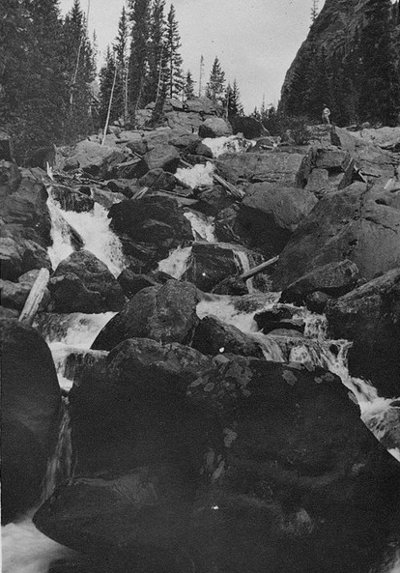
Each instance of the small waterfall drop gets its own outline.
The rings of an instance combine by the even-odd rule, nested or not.
[[[187,269],[192,249],[192,247],[178,247],[177,249],[173,250],[167,258],[159,262],[158,266],[158,270],[166,273],[176,279],[180,279],[183,275]]]
[[[48,253],[53,269],[56,269],[59,263],[73,253],[75,249],[72,242],[71,233],[70,228],[62,214],[61,210],[57,205],[49,192],[49,197],[47,201],[47,206],[49,210],[51,221],[51,234],[52,244],[48,249]]]
[[[208,138],[203,139],[202,143],[208,147],[212,152],[214,158],[218,158],[221,155],[225,153],[240,153],[245,151],[249,148],[253,146],[253,142],[245,139],[236,135],[226,137]]]
[[[214,171],[214,166],[211,162],[207,162],[205,165],[201,164],[197,164],[190,168],[178,168],[175,174],[176,178],[193,189],[203,186],[209,186],[213,184],[213,179],[212,175]]]

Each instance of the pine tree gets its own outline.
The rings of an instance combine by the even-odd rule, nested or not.
[[[215,101],[220,101],[223,99],[225,82],[225,74],[221,67],[218,57],[216,57],[213,64],[211,72],[209,81],[207,85],[206,94],[209,98]]]
[[[101,69],[99,75],[100,86],[99,99],[99,117],[101,126],[104,126],[107,116],[114,76],[115,73],[116,59],[109,45],[107,48],[105,64]],[[112,122],[119,118],[121,114],[121,103],[114,96],[111,109],[110,120]]]
[[[382,122],[386,125],[396,125],[400,110],[400,73],[398,59],[392,34],[391,12],[392,5],[390,0],[370,0],[366,8],[367,23],[362,32],[361,38],[362,78],[359,110],[361,119],[373,122]]]
[[[75,0],[70,12],[66,15],[63,28],[63,58],[65,69],[65,73],[69,79],[70,84],[68,118],[66,124],[66,139],[76,139],[85,136],[93,130],[92,106],[93,100],[92,84],[95,78],[96,67],[93,50],[88,36],[86,19],[81,9],[79,0]]]
[[[154,102],[159,103],[159,99],[165,91],[163,88],[166,81],[166,57],[165,40],[166,24],[164,14],[165,4],[165,0],[154,0],[152,6],[150,24],[149,53],[149,68],[147,81],[146,98],[147,102]]]
[[[237,80],[235,79],[232,86],[229,83],[226,90],[225,99],[225,105],[227,112],[228,119],[235,116],[243,115],[243,107],[240,101],[240,92],[238,87]]]
[[[186,76],[184,90],[184,95],[186,100],[189,100],[195,97],[194,86],[195,86],[195,82],[190,71],[188,71]]]
[[[116,64],[118,68],[115,89],[113,109],[115,109],[115,115],[119,118],[123,117],[126,122],[128,115],[128,48],[129,32],[128,19],[125,7],[123,7],[118,27],[118,31],[116,39],[114,43],[115,58],[114,69]],[[109,59],[110,54],[107,53],[106,60],[106,65]],[[117,118],[113,117],[111,121]]]
[[[149,31],[150,9],[150,0],[129,0],[130,14],[130,19],[132,24],[131,37],[131,45],[129,65],[129,103],[131,112],[134,116],[135,111],[145,102],[145,96],[146,80],[148,72],[149,50]]]
[[[166,40],[167,77],[168,94],[170,98],[181,94],[185,84],[183,76],[182,67],[183,61],[179,51],[181,44],[178,26],[176,19],[175,9],[172,3],[167,17]]]

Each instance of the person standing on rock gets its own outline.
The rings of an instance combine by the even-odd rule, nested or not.
[[[330,116],[331,112],[329,108],[328,108],[326,104],[324,104],[323,107],[322,116],[322,120],[324,124],[330,125]]]

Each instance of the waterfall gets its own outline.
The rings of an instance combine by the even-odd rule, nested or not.
[[[214,158],[218,158],[221,155],[225,153],[240,153],[245,151],[255,144],[251,141],[247,140],[242,137],[239,137],[236,135],[226,137],[208,138],[203,139],[202,143],[208,147],[212,152]]]
[[[116,312],[106,312],[108,313],[90,314],[77,313],[67,314],[49,314],[43,313],[37,317],[34,325],[42,334],[50,348],[61,388],[66,391],[70,390],[74,381],[79,380],[80,373],[83,367],[92,365],[100,359],[104,358],[108,353],[90,350],[92,344],[103,327],[115,316]]]
[[[175,174],[176,178],[186,185],[193,189],[203,186],[209,186],[213,185],[213,179],[212,175],[214,171],[214,166],[211,162],[207,162],[205,165],[201,164],[197,164],[190,168],[178,168]]]
[[[54,270],[58,264],[75,250],[71,240],[71,227],[79,234],[83,242],[83,248],[91,252],[108,267],[111,272],[117,277],[125,267],[125,261],[121,242],[115,233],[110,228],[107,210],[97,202],[92,211],[78,213],[74,211],[68,211],[61,209],[52,196],[52,188],[48,187],[49,197],[47,203],[49,210],[52,224],[51,235],[54,244],[48,250]]]

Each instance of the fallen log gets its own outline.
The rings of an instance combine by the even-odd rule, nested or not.
[[[48,284],[50,276],[49,270],[45,268],[42,268],[39,273],[32,287],[18,320],[26,324],[31,325],[38,310]]]
[[[239,278],[243,280],[246,280],[252,277],[261,272],[266,268],[272,265],[278,261],[280,256],[276,256],[272,258],[249,270],[242,274]]]

